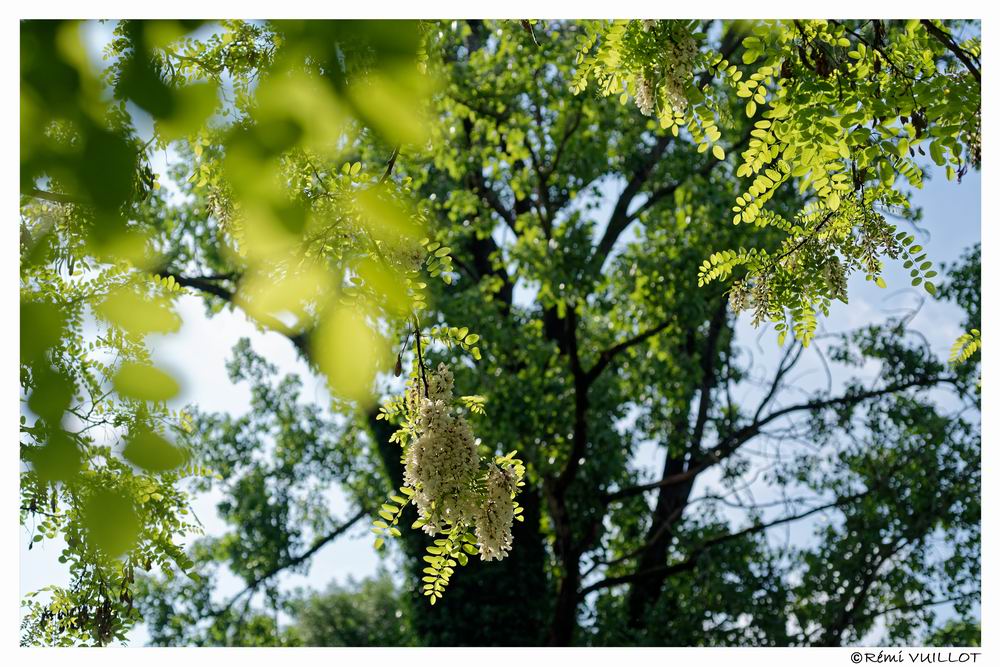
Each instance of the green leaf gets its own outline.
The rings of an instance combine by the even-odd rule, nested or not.
[[[137,466],[151,472],[163,472],[176,469],[188,461],[188,454],[184,449],[174,446],[159,434],[145,426],[138,426],[130,433],[127,444],[122,453],[125,458]]]
[[[82,522],[89,542],[112,558],[116,558],[135,546],[140,530],[140,523],[129,497],[118,490],[98,489],[86,500],[82,510]]]
[[[99,315],[132,334],[140,336],[155,332],[174,332],[180,329],[181,319],[171,308],[166,300],[158,298],[146,298],[127,288],[122,288],[113,292],[94,309]]]
[[[180,390],[180,386],[173,377],[161,370],[152,366],[133,362],[124,362],[113,379],[113,385],[117,392],[123,396],[140,400],[160,402],[168,400],[176,396]]]
[[[82,465],[82,455],[75,442],[62,429],[51,432],[42,447],[32,450],[27,459],[32,465],[40,480],[46,483],[72,480],[80,470]]]
[[[65,323],[63,313],[56,305],[47,303],[35,303],[23,301],[20,304],[20,351],[22,364],[42,358],[46,350],[59,342],[62,336]]]

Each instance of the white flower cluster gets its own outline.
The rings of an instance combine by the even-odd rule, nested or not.
[[[511,529],[514,516],[514,507],[513,494],[516,481],[511,471],[491,463],[486,478],[486,497],[476,520],[476,533],[482,560],[499,560],[504,558],[511,549],[512,541]]]
[[[478,456],[471,429],[461,416],[452,414],[451,408],[453,381],[452,373],[442,364],[428,381],[428,395],[419,399],[417,428],[420,435],[407,450],[404,475],[406,483],[416,491],[414,498],[420,517],[425,521],[424,530],[430,534],[436,534],[444,522],[455,524],[472,522],[478,511],[478,496],[472,489],[472,482],[479,470]]]
[[[407,393],[409,409],[417,411],[417,437],[406,450],[404,476],[407,486],[414,489],[413,501],[417,508],[425,532],[435,535],[448,525],[475,529],[480,555],[483,560],[500,560],[511,550],[515,503],[513,498],[518,482],[518,474],[511,468],[491,463],[486,471],[484,489],[477,492],[474,482],[480,473],[478,453],[472,432],[464,418],[452,411],[454,378],[447,366],[440,364],[436,372],[429,374],[426,380],[426,394],[420,391],[423,381]]]
[[[688,106],[685,90],[692,77],[696,58],[698,54],[697,42],[691,33],[685,28],[669,21],[641,20],[642,30],[648,32],[658,28],[666,32],[666,52],[652,60],[659,62],[655,71],[648,69],[637,76],[636,80],[635,105],[645,116],[654,116],[657,98],[661,84],[666,102],[675,113],[685,114]]]
[[[655,88],[649,77],[645,75],[640,75],[637,84],[637,89],[635,97],[635,102],[640,112],[647,116],[652,116],[655,109]]]
[[[454,378],[453,374],[445,364],[440,363],[436,372],[431,374],[428,380],[428,396],[430,400],[450,403],[453,398]]]
[[[235,233],[235,222],[241,218],[241,212],[238,202],[234,201],[227,188],[216,186],[209,189],[207,195],[208,211],[216,220],[220,228],[224,229],[231,233]]]
[[[847,276],[845,267],[840,261],[838,257],[834,256],[823,266],[823,275],[828,288],[828,294],[832,297],[847,302]]]
[[[688,103],[685,93],[685,88],[688,82],[692,77],[695,59],[698,53],[697,45],[693,36],[685,30],[673,30],[663,59],[664,81],[667,101],[676,112],[682,114],[686,112]]]
[[[418,272],[426,259],[427,254],[423,246],[412,238],[400,236],[384,244],[384,253],[392,263],[399,267],[405,272]]]
[[[967,142],[970,162],[977,168],[981,168],[981,111],[977,111],[975,122],[968,133]]]

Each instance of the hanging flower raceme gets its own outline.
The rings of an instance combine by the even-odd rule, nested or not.
[[[382,519],[374,523],[377,547],[382,546],[385,536],[399,536],[398,522],[404,505],[413,502],[419,516],[412,526],[437,537],[424,559],[429,565],[424,570],[424,591],[433,603],[441,597],[455,566],[466,564],[470,555],[480,555],[482,560],[500,560],[512,550],[512,521],[524,519],[515,498],[523,483],[524,467],[513,452],[502,456],[480,457],[473,432],[454,399],[454,376],[446,365],[440,364],[435,372],[425,373],[418,363],[405,396],[394,400],[381,410],[379,419],[403,418],[402,426],[390,439],[403,445],[404,483],[399,495],[392,494],[379,512]],[[465,395],[460,401],[482,415],[483,397]]]
[[[655,109],[655,98],[656,92],[653,84],[648,75],[641,75],[638,81],[635,102],[641,113],[647,116],[653,116]]]
[[[687,90],[691,83],[696,61],[699,55],[697,40],[688,28],[679,21],[640,20],[640,25],[643,33],[650,35],[644,42],[649,43],[650,38],[656,46],[644,47],[657,50],[654,66],[646,66],[634,76],[635,90],[634,101],[640,112],[647,116],[662,115],[686,115],[689,106]]]
[[[678,113],[684,114],[687,110],[688,104],[686,89],[693,76],[693,70],[695,59],[698,54],[697,44],[693,36],[687,30],[673,30],[669,36],[663,61],[668,65],[664,68],[664,80],[665,94],[668,104]]]
[[[426,532],[434,536],[445,523],[457,524],[469,522],[475,517],[478,501],[472,485],[479,470],[479,459],[471,430],[462,416],[452,414],[451,408],[453,377],[449,370],[442,364],[429,383],[427,397],[420,399],[417,426],[418,438],[406,449],[404,478],[407,486],[415,490],[414,500]]]
[[[514,498],[517,480],[510,469],[501,468],[491,462],[486,477],[486,496],[476,520],[476,534],[482,560],[499,560],[504,558],[511,549],[512,541],[511,529],[513,524],[515,507]]]

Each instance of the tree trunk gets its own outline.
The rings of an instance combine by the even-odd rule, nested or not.
[[[647,547],[640,558],[635,572],[641,572],[665,564],[668,547],[674,538],[670,528],[679,520],[688,501],[693,485],[693,479],[664,490],[660,493],[654,513],[654,520],[647,535]],[[630,628],[642,632],[646,627],[646,611],[660,598],[665,580],[665,575],[661,573],[644,577],[631,586],[628,603]],[[668,472],[667,475],[678,474],[683,470],[678,468],[677,473]],[[676,467],[668,464],[665,468],[670,469]]]
[[[577,614],[579,579],[579,566],[578,561],[566,570],[566,575],[560,583],[556,599],[553,619],[548,638],[549,645],[556,646],[569,646],[572,642],[577,623]]]

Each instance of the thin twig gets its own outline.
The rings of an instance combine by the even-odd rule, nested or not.
[[[386,169],[379,181],[380,185],[387,181],[393,170],[400,151],[400,145],[395,145],[387,163]]]
[[[969,70],[977,82],[981,83],[981,75],[979,70],[973,63],[968,53],[957,44],[948,33],[943,30],[928,19],[924,19],[919,22],[927,29],[928,33],[934,37],[953,53]]]
[[[413,319],[414,321],[414,330],[419,369],[420,369],[420,374],[424,389],[425,398],[429,398],[429,386],[426,377],[425,367],[422,355],[422,347],[419,323],[414,313]]]

